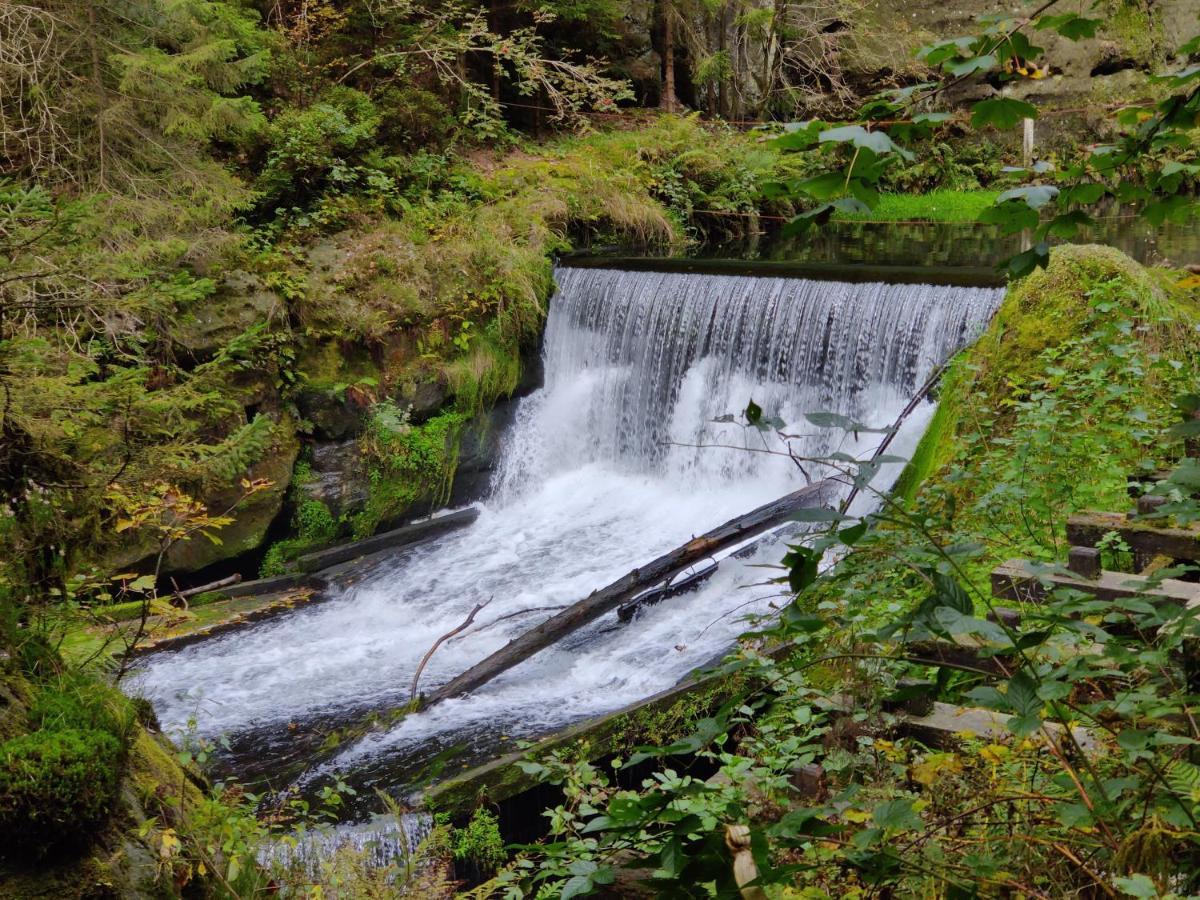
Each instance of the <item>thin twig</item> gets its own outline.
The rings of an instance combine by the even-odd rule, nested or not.
[[[492,601],[493,597],[482,603],[476,605],[467,617],[460,625],[438,638],[422,658],[413,676],[410,697],[410,703],[417,699],[417,691],[419,679],[424,669],[434,654],[444,642],[470,627],[474,620],[476,615]]]

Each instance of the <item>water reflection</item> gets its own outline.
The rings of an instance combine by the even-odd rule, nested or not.
[[[1022,235],[1002,235],[996,226],[975,224],[856,222],[834,223],[794,238],[780,238],[777,230],[743,240],[706,249],[702,255],[783,262],[949,266],[996,266],[1022,250]],[[1181,265],[1200,263],[1200,229],[1194,224],[1181,225],[1168,223],[1156,228],[1138,217],[1108,217],[1081,231],[1073,243],[1097,243],[1113,246],[1145,264]]]

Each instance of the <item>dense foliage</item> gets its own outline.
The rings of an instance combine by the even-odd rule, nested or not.
[[[15,881],[17,894],[83,894],[135,879],[110,860],[140,851],[151,860],[141,891],[388,896],[398,879],[435,896],[449,891],[445,868],[369,873],[355,853],[337,853],[316,872],[257,865],[262,843],[338,815],[339,788],[314,802],[198,788],[211,746],[172,751],[146,730],[153,718],[102,681],[123,677],[152,623],[195,620],[179,587],[220,567],[277,575],[306,550],[393,524],[448,498],[464,434],[481,432],[493,403],[516,392],[544,321],[553,253],[593,243],[670,245],[756,233],[762,216],[794,218],[794,230],[835,217],[980,219],[1030,239],[1012,272],[1051,266],[1011,292],[993,330],[946,375],[940,412],[898,492],[868,521],[837,520],[815,544],[796,545],[781,576],[790,605],[731,665],[751,687],[675,744],[639,752],[636,762],[672,757],[642,790],[625,790],[587,760],[563,757],[529,764],[567,792],[550,817],[552,839],[520,856],[492,887],[517,895],[636,890],[625,869],[638,865],[654,890],[683,896],[736,890],[729,857],[750,852],[762,891],[966,893],[980,885],[1030,894],[1194,892],[1196,787],[1192,685],[1179,661],[1196,631],[1191,617],[1138,601],[1112,607],[1057,593],[1016,631],[987,620],[986,570],[1005,555],[1058,560],[1062,510],[1123,501],[1127,474],[1172,463],[1161,435],[1196,384],[1194,281],[1148,275],[1117,257],[1048,248],[1086,226],[1098,204],[1134,204],[1152,224],[1186,220],[1196,183],[1197,39],[1172,41],[1141,3],[1043,4],[1027,16],[989,18],[978,33],[909,52],[930,35],[882,29],[876,4],[581,0],[479,4],[417,0],[30,0],[0,4],[0,869],[39,859],[57,882]],[[1074,41],[1104,33],[1148,75],[1082,151],[1073,135],[1025,166],[1005,131],[1040,112],[1028,89],[1040,76],[1038,34]],[[911,675],[931,676],[938,696],[1015,714],[1014,738],[940,749],[895,734],[885,694]],[[1016,660],[998,687],[969,672],[915,672],[898,647],[932,638],[976,641],[987,659]],[[460,828],[438,827],[429,854],[493,870],[505,857],[494,816],[482,810]],[[1186,466],[1145,488],[1166,496],[1179,523],[1195,519],[1195,470]],[[1108,751],[1098,759],[1045,737],[1054,726],[1085,726]],[[797,795],[795,771],[818,760],[828,780],[815,795]],[[673,109],[684,100],[709,115],[652,116],[629,106],[637,101]],[[725,126],[714,116],[798,119],[802,111],[823,121]],[[835,459],[847,478],[871,490],[874,466]],[[868,56],[887,74],[878,82],[844,67]],[[704,780],[681,770],[692,756],[722,776]],[[762,641],[796,645],[790,656],[761,656]],[[331,454],[343,494],[324,491]]]

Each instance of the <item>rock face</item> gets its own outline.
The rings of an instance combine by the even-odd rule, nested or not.
[[[297,484],[297,490],[304,497],[323,503],[334,518],[352,515],[362,510],[369,496],[370,485],[366,463],[359,441],[354,439],[337,442],[319,442],[314,444],[311,450],[311,477]]]
[[[279,297],[264,285],[258,276],[246,272],[234,271],[225,276],[215,295],[197,303],[191,315],[175,326],[172,338],[197,360],[209,360],[221,348],[252,326],[284,315],[284,308]]]
[[[240,481],[202,498],[211,515],[219,515],[234,506],[230,515],[235,521],[216,532],[219,543],[197,536],[173,545],[168,552],[165,562],[165,571],[185,573],[197,571],[222,560],[231,559],[257,548],[263,541],[269,528],[282,509],[300,447],[294,424],[290,417],[285,416],[276,424],[274,441],[258,461],[249,468],[245,477],[249,479],[265,479],[272,483],[267,489],[238,504],[238,500],[243,494]]]

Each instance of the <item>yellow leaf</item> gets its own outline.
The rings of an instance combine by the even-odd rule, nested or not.
[[[986,761],[995,764],[999,763],[1011,753],[1008,747],[1000,744],[988,744],[980,750],[980,756]]]
[[[1188,290],[1200,288],[1200,274],[1194,274],[1186,277],[1175,284],[1175,287]]]
[[[115,527],[115,531],[122,532],[131,528],[135,525],[134,521],[129,519],[118,519]]]
[[[939,778],[958,774],[962,772],[962,764],[957,755],[950,753],[932,753],[925,760],[912,768],[912,776],[915,781],[927,787],[931,787]]]
[[[181,846],[181,842],[175,833],[173,829],[167,829],[161,834],[160,845],[160,855],[165,859],[169,859],[177,854]]]
[[[872,819],[872,813],[868,811],[853,809],[847,809],[841,815],[846,821],[854,823],[864,823]]]

